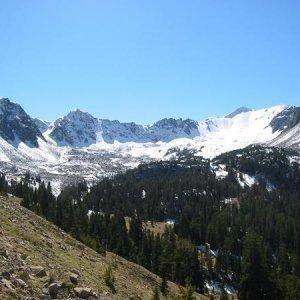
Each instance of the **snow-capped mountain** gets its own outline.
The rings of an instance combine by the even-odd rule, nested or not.
[[[98,128],[98,120],[89,114],[78,109],[71,112],[65,116],[57,120],[52,124],[50,126],[46,134],[50,137],[60,146],[80,147],[89,146],[90,144],[94,144],[97,140],[96,135]]]
[[[181,119],[165,118],[155,123],[147,128],[148,132],[151,137],[151,141],[156,142],[161,141],[165,142],[169,142],[175,139],[182,138],[193,138],[199,135],[198,122],[188,119],[183,120]]]
[[[226,116],[228,118],[232,118],[241,113],[243,113],[251,111],[251,109],[246,107],[240,107],[238,108],[234,111]]]
[[[31,119],[18,104],[11,102],[7,99],[0,99],[0,170],[12,176],[19,176],[28,171],[39,175],[46,180],[50,180],[57,189],[60,184],[72,183],[83,178],[90,182],[98,179],[136,166],[140,163],[156,160],[165,160],[175,158],[179,150],[189,149],[195,155],[212,158],[222,153],[236,149],[243,148],[251,144],[262,144],[283,147],[289,147],[300,150],[299,107],[282,105],[258,110],[253,110],[243,107],[224,117],[211,118],[201,121],[167,118],[150,125],[145,126],[133,123],[125,123],[103,119],[99,119],[86,112],[75,110],[50,124],[38,119]]]
[[[116,120],[98,119],[86,112],[83,112],[77,109],[77,110],[71,112],[65,116],[59,119],[49,126],[46,135],[48,136],[60,146],[68,146],[77,148],[86,147],[99,142],[111,143],[118,142],[122,143],[133,142],[138,143],[157,142],[161,141],[166,142],[179,138],[193,138],[199,135],[198,126],[198,122],[188,119],[184,120],[180,119],[166,118],[159,121],[151,125],[145,126],[139,125],[133,122],[127,123],[123,123]]]
[[[38,138],[45,139],[37,126],[34,122],[26,113],[21,106],[17,104],[10,101],[6,98],[2,98],[0,101],[0,135],[3,139],[12,144],[16,146],[21,142],[22,142],[30,146],[38,147],[38,143],[37,140]]]

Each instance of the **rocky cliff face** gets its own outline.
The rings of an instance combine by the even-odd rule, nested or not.
[[[300,122],[300,107],[290,106],[292,107],[287,107],[275,117],[271,120],[270,125],[272,128],[273,132],[279,131],[282,132],[282,131],[290,129]]]
[[[152,141],[156,142],[159,141],[168,142],[175,139],[180,138],[193,138],[199,135],[198,126],[198,122],[194,121],[190,119],[183,120],[183,119],[166,118],[159,121],[148,127],[148,131]]]
[[[45,139],[37,126],[34,122],[25,112],[20,105],[12,102],[6,98],[2,98],[0,101],[0,135],[3,139],[16,146],[21,142],[23,142],[30,146],[37,147],[38,143],[37,142],[38,138]]]
[[[71,112],[64,117],[57,120],[49,128],[50,132],[49,136],[56,141],[59,146],[82,147],[87,146],[96,142],[96,135],[98,127],[98,120],[92,116],[88,113],[77,109],[77,110]]]
[[[166,142],[179,138],[192,138],[199,135],[198,126],[197,122],[189,119],[185,120],[169,118],[163,119],[150,126],[143,126],[133,122],[127,123],[123,123],[116,120],[98,119],[87,113],[77,110],[76,110],[61,118],[54,122],[49,128],[49,136],[60,146],[67,146],[79,148],[103,141],[110,144],[116,141],[122,143],[132,142],[139,143],[148,143],[161,141]]]

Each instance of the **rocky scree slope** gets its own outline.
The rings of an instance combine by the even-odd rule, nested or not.
[[[162,279],[140,266],[130,262],[112,253],[107,252],[106,256],[102,256],[74,239],[58,228],[20,205],[20,199],[13,197],[0,196],[0,299],[84,299],[151,299],[155,287],[159,287]],[[105,284],[104,273],[108,266],[112,267],[115,278],[115,293]],[[179,287],[168,281],[169,293],[167,299],[175,299],[180,293]],[[206,297],[196,294],[196,299],[207,299]]]

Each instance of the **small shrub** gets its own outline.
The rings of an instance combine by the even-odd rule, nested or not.
[[[113,293],[117,292],[116,291],[115,284],[115,278],[112,271],[112,267],[113,266],[109,265],[105,272],[104,277],[106,285],[110,288]]]
[[[187,280],[186,278],[186,283],[185,288],[181,288],[181,294],[180,299],[185,300],[195,300],[196,298],[194,296],[195,288],[191,285],[189,277]]]

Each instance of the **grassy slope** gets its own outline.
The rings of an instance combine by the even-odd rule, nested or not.
[[[4,246],[8,249],[9,254],[9,258],[7,259],[0,255],[0,273],[9,270],[18,277],[22,269],[34,266],[43,266],[46,270],[49,276],[42,278],[31,276],[28,288],[15,288],[14,286],[12,291],[0,285],[0,299],[24,299],[25,295],[37,298],[42,295],[43,285],[48,281],[50,276],[58,281],[66,283],[66,295],[72,296],[73,290],[72,286],[69,281],[69,276],[72,269],[76,268],[81,274],[78,286],[86,286],[91,288],[98,293],[105,295],[107,299],[151,299],[154,287],[160,285],[161,279],[141,266],[130,262],[112,253],[108,252],[105,257],[86,247],[52,224],[41,218],[30,211],[20,206],[18,199],[9,197],[0,197],[0,248]],[[116,279],[116,294],[112,293],[105,283],[104,278],[104,273],[106,269],[111,263],[114,267],[114,275]],[[169,299],[175,299],[180,292],[178,286],[169,281]],[[204,296],[196,295],[197,299],[208,299]]]

